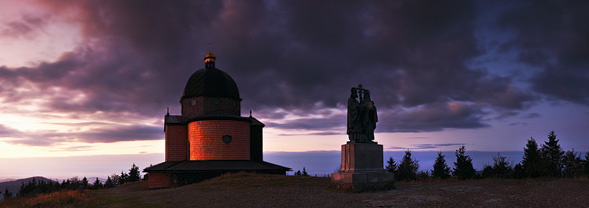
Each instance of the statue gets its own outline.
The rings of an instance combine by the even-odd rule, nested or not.
[[[374,131],[376,127],[376,122],[378,122],[376,107],[370,97],[370,93],[368,89],[363,89],[361,84],[356,88],[352,88],[350,97],[348,100],[348,105],[347,132],[349,136],[350,142],[355,143],[373,143],[374,137]],[[358,97],[360,101],[356,100]]]
[[[347,124],[347,133],[349,136],[350,141],[356,141],[362,139],[359,137],[362,133],[362,128],[360,115],[360,111],[359,107],[360,103],[355,99],[359,96],[358,95],[356,88],[351,88],[351,94],[349,99],[348,100]]]
[[[359,192],[383,190],[388,190],[394,188],[394,174],[383,169],[383,145],[378,144],[375,140],[374,131],[378,122],[377,111],[368,89],[363,89],[362,84],[356,87],[351,88],[351,94],[348,100],[347,125],[347,132],[350,141],[341,146],[341,165],[339,170],[331,175],[332,182],[337,189],[341,189],[353,192]]]

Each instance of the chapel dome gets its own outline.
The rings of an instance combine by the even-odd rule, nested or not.
[[[237,86],[234,80],[226,73],[214,67],[214,65],[206,65],[208,66],[197,71],[192,74],[187,83],[183,94],[182,99],[198,97],[202,96],[209,97],[215,97],[230,98],[240,100],[240,98]],[[210,51],[205,59],[209,58],[214,57]]]

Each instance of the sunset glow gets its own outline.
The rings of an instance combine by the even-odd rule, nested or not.
[[[351,88],[361,84],[369,90],[379,113],[375,139],[388,151],[453,151],[464,144],[469,151],[521,151],[531,136],[541,143],[551,129],[555,131],[565,150],[589,152],[589,44],[586,22],[589,5],[585,2],[490,2],[482,1],[457,3],[408,1],[383,2],[229,1],[66,1],[0,0],[0,167],[0,179],[21,174],[12,160],[38,158],[100,158],[105,154],[129,166],[142,155],[149,155],[141,165],[150,165],[150,158],[160,158],[165,148],[163,122],[167,107],[173,115],[180,115],[179,100],[190,75],[204,66],[203,56],[212,50],[216,67],[231,75],[240,89],[242,117],[250,113],[265,124],[263,152],[339,151],[346,140],[346,103]],[[37,173],[50,177],[71,177],[67,173],[53,170]],[[97,174],[110,173],[109,165],[103,165]],[[60,159],[47,159],[59,164]]]

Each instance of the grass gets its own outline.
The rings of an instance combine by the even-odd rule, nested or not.
[[[244,205],[254,207],[298,207],[381,206],[401,206],[416,207],[433,205],[464,206],[485,205],[490,200],[497,206],[524,206],[528,203],[548,201],[548,204],[537,204],[538,206],[563,205],[577,206],[584,203],[586,195],[589,195],[589,178],[571,179],[542,178],[532,179],[486,179],[461,181],[455,180],[441,180],[435,179],[397,182],[395,191],[354,194],[338,192],[330,189],[330,178],[274,175],[263,175],[247,173],[236,173],[225,175],[195,184],[165,189],[148,189],[146,182],[129,183],[110,189],[79,191],[63,191],[23,198],[18,198],[0,202],[0,207],[189,207],[193,206],[204,207],[228,207]]]
[[[52,193],[36,195],[37,196],[23,198],[19,198],[7,200],[0,203],[0,207],[16,207],[14,208],[23,207],[87,207],[88,205],[95,204],[96,200],[87,193],[76,191],[70,190],[65,191],[53,192]]]

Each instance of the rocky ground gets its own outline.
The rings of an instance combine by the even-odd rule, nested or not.
[[[238,173],[195,184],[174,188],[155,190],[148,190],[145,183],[132,184],[112,189],[102,190],[89,193],[96,198],[91,206],[108,207],[270,207],[589,207],[589,179],[552,179],[548,178],[536,179],[492,179],[457,181],[453,180],[408,182],[396,182],[396,189],[389,191],[357,194],[340,192],[330,187],[330,178],[314,177],[274,176]]]

